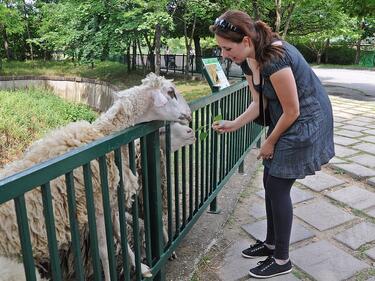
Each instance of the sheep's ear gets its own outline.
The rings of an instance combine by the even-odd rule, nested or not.
[[[165,105],[168,101],[168,99],[159,91],[155,91],[157,92],[153,92],[154,105],[157,107],[161,107]]]

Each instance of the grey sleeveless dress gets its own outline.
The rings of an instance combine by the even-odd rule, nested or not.
[[[275,146],[273,159],[269,160],[264,160],[263,163],[269,170],[270,175],[281,178],[303,178],[307,175],[311,175],[321,169],[321,165],[326,164],[334,155],[333,128],[333,119],[331,103],[326,92],[319,79],[312,70],[298,50],[287,42],[282,41],[285,51],[284,57],[274,60],[263,67],[262,74],[264,79],[263,90],[263,95],[267,98],[271,119],[271,123],[267,134],[269,135],[274,128],[283,111],[274,89],[269,78],[272,74],[286,67],[290,67],[294,75],[296,82],[298,94],[300,110],[300,115],[296,121],[282,134]]]

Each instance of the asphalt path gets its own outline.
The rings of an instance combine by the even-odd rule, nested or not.
[[[363,70],[341,69],[335,69],[319,68],[313,67],[314,71],[319,78],[327,89],[330,94],[361,100],[375,100],[375,71]]]

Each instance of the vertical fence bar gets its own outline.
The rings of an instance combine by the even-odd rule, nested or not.
[[[50,260],[52,272],[52,279],[58,281],[62,280],[61,277],[60,261],[58,252],[58,248],[57,244],[55,222],[53,212],[52,199],[50,187],[50,183],[46,183],[41,186],[43,206],[43,210],[45,221],[47,235],[49,252],[50,256]]]
[[[211,190],[211,194],[216,188],[217,184],[217,175],[218,167],[217,162],[218,164],[217,158],[218,138],[218,134],[213,132],[212,137],[212,165],[212,169],[211,167],[212,173]],[[210,212],[217,213],[219,212],[217,205],[217,197],[215,197],[211,203],[210,206]],[[218,113],[218,101],[214,102],[212,106],[212,110],[213,116],[216,116]]]
[[[74,255],[75,275],[76,280],[84,281],[84,277],[82,263],[82,259],[80,250],[81,248],[80,244],[79,235],[78,225],[76,217],[76,211],[77,213],[76,207],[75,192],[74,185],[73,172],[68,172],[70,173],[65,174],[65,178],[67,190],[67,194],[69,214],[70,229],[71,233],[72,241],[72,247]]]
[[[172,210],[173,206],[172,205],[172,182],[171,175],[172,171],[171,166],[171,154],[170,149],[171,145],[170,128],[170,124],[166,124],[166,150],[165,154],[166,159],[167,181],[167,199],[168,219],[168,243],[172,242],[173,235],[172,216],[173,211]]]
[[[151,231],[153,234],[151,237],[152,251],[152,255],[155,260],[159,259],[162,253],[163,248],[162,233],[162,215],[161,211],[162,207],[161,201],[160,180],[160,155],[159,134],[158,130],[146,136],[147,149],[148,161],[149,181],[150,209],[154,211],[150,213],[150,221]],[[163,267],[156,275],[153,280],[160,281],[165,279],[165,271]]]
[[[90,239],[90,247],[92,251],[93,266],[94,276],[94,280],[97,281],[102,280],[101,275],[102,271],[101,266],[99,255],[98,245],[97,230],[95,214],[95,208],[93,196],[92,183],[91,171],[90,167],[90,163],[83,165],[83,169],[85,188],[86,202],[88,218],[89,229]]]
[[[35,268],[32,249],[28,221],[26,207],[24,195],[15,198],[14,200],[17,219],[18,229],[21,244],[22,254],[22,258],[25,271],[26,280],[31,281],[36,281]]]
[[[189,221],[192,219],[193,215],[193,193],[193,145],[189,145],[189,170],[188,168],[189,174]],[[191,127],[193,127],[191,121],[189,125]]]
[[[121,148],[115,149],[115,163],[119,170],[120,181],[117,189],[118,201],[119,218],[121,243],[121,248],[123,259],[123,264],[124,276],[125,280],[130,280],[130,272],[128,260],[129,253],[128,252],[128,238],[126,217],[125,196],[123,176],[122,155]]]
[[[114,250],[113,231],[111,211],[110,200],[109,195],[110,197],[110,192],[108,186],[108,173],[106,159],[106,155],[99,157],[99,164],[101,184],[102,198],[104,217],[105,228],[107,247],[107,251],[109,263],[109,267],[110,275],[111,280],[117,280],[116,260]]]
[[[136,264],[135,273],[135,277],[137,281],[138,281],[142,280],[141,263],[141,259],[140,248],[141,246],[139,234],[139,213],[138,206],[139,206],[138,202],[138,198],[139,197],[135,196],[132,206],[132,216],[133,222],[132,220],[133,232],[134,242],[134,246],[135,266]]]
[[[204,160],[204,156],[207,152],[205,149],[205,139],[200,139],[201,146],[200,159],[200,202],[199,206],[201,206],[203,204],[204,200],[204,175],[204,164],[205,164]],[[209,126],[208,129],[205,125],[205,123],[208,124],[210,124],[208,122],[206,123],[206,122],[208,118],[207,117],[205,121],[205,113],[204,108],[203,106],[200,110],[201,116],[201,126],[205,128],[205,132],[208,132],[209,130]],[[206,140],[208,137],[207,135]]]
[[[144,221],[145,229],[146,251],[146,258],[150,265],[152,260],[151,245],[151,241],[150,220],[149,195],[148,178],[147,155],[147,146],[145,137],[141,137],[140,142],[141,163],[142,175],[142,187],[143,205]]]
[[[174,152],[174,191],[175,199],[174,197],[175,203],[175,231],[176,235],[179,235],[180,231],[180,211],[179,182],[179,151],[175,151],[177,152]]]
[[[195,127],[197,131],[196,135],[197,141],[195,147],[195,213],[198,209],[199,197],[199,144],[200,146],[199,136],[198,132],[200,115],[198,109],[195,113]]]
[[[205,141],[206,148],[205,161],[206,168],[205,173],[205,198],[206,200],[209,196],[209,189],[210,167],[211,169],[210,162],[210,145],[209,147],[210,141],[210,137],[209,139],[208,135]],[[205,106],[206,112],[206,124],[209,124],[210,120],[210,109],[209,105],[207,105]],[[211,132],[211,128],[209,128],[208,130],[209,134]]]
[[[181,166],[182,188],[182,226],[184,227],[186,224],[186,215],[187,217],[186,204],[187,195],[186,188],[186,149],[184,146],[181,150],[181,162],[182,162]]]

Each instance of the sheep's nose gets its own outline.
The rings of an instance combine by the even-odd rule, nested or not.
[[[191,134],[193,132],[192,129],[188,129],[187,132],[187,134]]]

